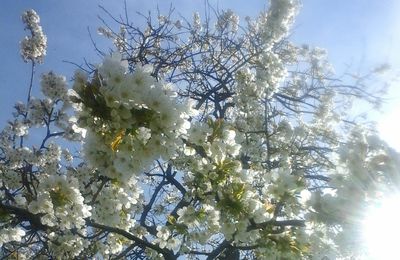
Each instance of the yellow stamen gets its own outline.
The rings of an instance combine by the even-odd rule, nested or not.
[[[122,129],[116,136],[114,139],[111,144],[111,148],[114,152],[117,151],[118,147],[122,141],[123,138],[125,134],[125,129]]]

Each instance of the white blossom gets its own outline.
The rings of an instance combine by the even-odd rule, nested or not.
[[[36,12],[33,10],[27,10],[22,16],[22,20],[27,28],[25,29],[30,30],[31,36],[26,36],[21,42],[21,55],[25,62],[29,60],[36,62],[42,63],[45,55],[46,55],[47,41],[47,37],[43,34],[42,27],[39,25],[40,19]]]

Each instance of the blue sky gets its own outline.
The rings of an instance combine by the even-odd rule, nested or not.
[[[0,69],[0,127],[4,126],[12,111],[13,104],[18,100],[26,100],[27,86],[29,78],[29,66],[22,61],[19,54],[19,41],[26,35],[20,17],[24,10],[32,8],[36,10],[40,16],[44,32],[48,38],[48,48],[45,63],[37,68],[37,79],[40,74],[51,70],[66,75],[69,79],[73,74],[74,66],[64,63],[63,59],[81,64],[84,58],[93,63],[100,62],[89,39],[88,28],[92,32],[97,43],[103,48],[112,47],[109,42],[96,35],[96,28],[101,24],[96,15],[104,14],[97,5],[102,5],[113,14],[123,14],[123,0],[117,0],[86,0],[82,1],[70,0],[47,1],[43,0],[30,1],[16,0],[2,0],[0,11],[0,55],[2,62]],[[327,49],[330,60],[339,73],[347,69],[351,71],[366,71],[382,63],[387,62],[391,64],[394,72],[399,71],[400,67],[400,35],[398,31],[400,23],[400,1],[396,0],[303,0],[301,9],[292,32],[292,39],[299,44],[305,43]],[[190,17],[193,11],[203,12],[204,0],[149,0],[145,1],[133,0],[127,0],[129,11],[133,14],[137,11],[146,12],[150,9],[154,12],[157,5],[163,10],[167,10],[171,3],[179,14]],[[392,100],[385,108],[386,115],[379,118],[382,131],[392,144],[400,148],[400,141],[396,134],[400,129],[394,126],[392,117],[400,113],[400,98],[399,84],[395,84],[389,94]],[[237,12],[243,18],[247,15],[253,17],[267,5],[265,0],[209,0],[210,3],[223,9],[231,9]],[[34,94],[38,92],[38,85],[36,81]]]

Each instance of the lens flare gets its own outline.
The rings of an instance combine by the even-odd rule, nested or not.
[[[367,210],[365,219],[363,223],[363,238],[366,254],[369,259],[381,260],[382,259],[398,259],[400,246],[398,240],[400,232],[400,194],[399,194],[383,199],[372,207]]]

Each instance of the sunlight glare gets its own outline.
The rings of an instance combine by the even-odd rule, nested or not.
[[[390,146],[398,151],[400,151],[400,139],[398,134],[400,131],[400,124],[394,123],[398,121],[398,116],[400,112],[400,106],[396,106],[390,110],[385,113],[378,121],[378,130],[380,133],[381,138],[387,142]],[[396,101],[400,100],[398,97]],[[396,95],[400,96],[400,93]]]
[[[399,245],[398,240],[400,232],[400,226],[398,222],[400,219],[400,194],[382,200],[379,204],[367,211],[366,219],[363,224],[363,238],[368,259],[398,259],[399,253]]]

